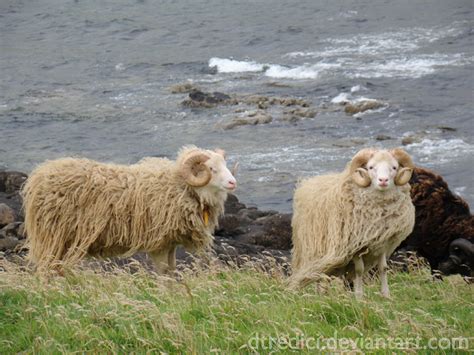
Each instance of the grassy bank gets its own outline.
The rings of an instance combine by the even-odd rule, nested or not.
[[[451,353],[452,347],[474,347],[474,340],[452,339],[462,337],[466,339],[473,334],[474,324],[473,313],[474,305],[473,288],[456,275],[434,283],[427,269],[418,269],[408,273],[391,273],[390,278],[392,300],[387,300],[378,295],[378,280],[368,280],[365,301],[359,302],[336,280],[323,292],[318,294],[313,286],[297,293],[285,290],[284,277],[277,269],[272,275],[250,268],[241,270],[222,268],[210,271],[184,272],[181,281],[165,280],[144,271],[133,274],[118,270],[108,273],[83,270],[63,278],[57,277],[47,283],[32,274],[21,271],[10,265],[7,271],[0,273],[0,354],[14,353],[22,351],[44,353],[80,351],[97,352],[144,352],[148,351],[208,353],[214,351],[247,353],[255,351],[261,353],[278,350],[287,352],[294,348],[301,348],[311,353],[323,347],[346,349],[354,348],[384,352],[401,348],[432,347],[433,351]]]

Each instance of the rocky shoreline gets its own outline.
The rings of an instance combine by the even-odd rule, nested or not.
[[[317,107],[313,107],[309,101],[295,97],[282,97],[253,94],[248,95],[228,94],[220,92],[205,92],[195,85],[190,83],[172,85],[169,90],[173,94],[189,94],[181,103],[182,107],[206,109],[213,108],[220,106],[239,106],[234,110],[235,116],[231,119],[217,124],[216,128],[227,130],[246,125],[268,124],[276,120],[283,122],[295,123],[301,120],[315,117],[318,113],[338,111],[343,111],[349,116],[354,116],[359,119],[357,115],[366,111],[379,109],[387,106],[387,103],[374,99],[342,100],[328,104],[323,104]]]

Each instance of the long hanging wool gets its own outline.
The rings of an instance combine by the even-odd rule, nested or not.
[[[29,249],[29,259],[35,263],[39,270],[73,265],[86,255],[101,256],[125,255],[129,256],[139,251],[158,251],[179,244],[190,250],[202,250],[210,247],[213,240],[212,234],[218,223],[218,216],[223,213],[225,198],[203,198],[183,180],[179,170],[183,157],[198,148],[185,148],[180,152],[176,162],[165,159],[146,159],[142,162],[134,165],[105,164],[86,159],[67,158],[46,162],[39,166],[32,172],[23,189],[25,220]],[[203,221],[203,211],[205,207],[208,214],[208,224]]]
[[[353,182],[348,164],[343,173],[313,177],[302,181],[295,192],[294,201],[294,213],[292,221],[293,235],[292,267],[293,273],[289,281],[290,287],[297,288],[319,279],[324,275],[341,275],[349,272],[347,276],[351,280],[353,271],[347,266],[355,256],[367,254],[379,255],[385,250],[389,256],[395,249],[412,231],[415,220],[415,211],[410,196],[410,185],[396,186],[391,190],[382,193],[358,186]],[[364,260],[366,270],[376,265],[378,258]]]

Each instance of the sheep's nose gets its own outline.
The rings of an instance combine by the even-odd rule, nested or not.
[[[378,178],[378,182],[379,181],[381,185],[385,185],[388,184],[388,180],[390,179],[387,178]]]
[[[236,186],[236,181],[232,180],[229,180],[228,182],[229,186],[234,187]]]

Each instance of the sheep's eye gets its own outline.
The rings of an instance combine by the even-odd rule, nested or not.
[[[396,170],[396,167],[395,166],[391,167],[394,169],[392,170]]]
[[[211,167],[210,168],[211,172],[216,173],[217,173],[217,170],[215,168]]]
[[[373,168],[373,166],[370,166],[369,169],[372,170]]]

